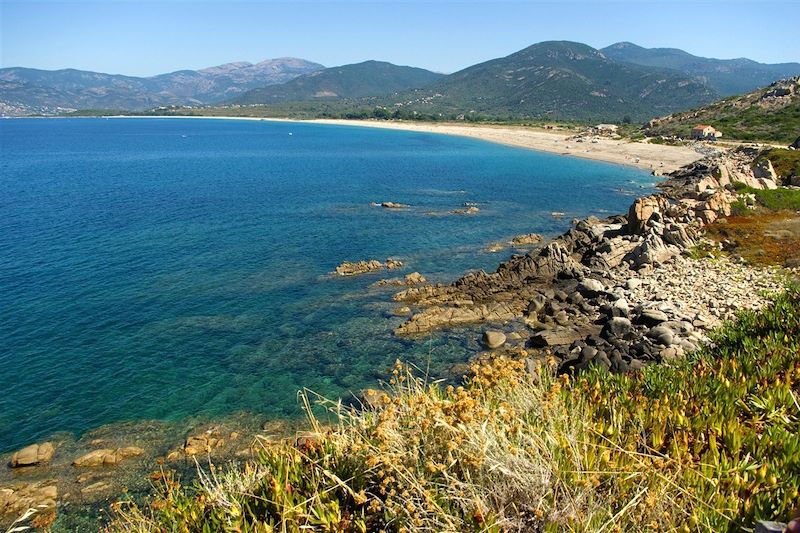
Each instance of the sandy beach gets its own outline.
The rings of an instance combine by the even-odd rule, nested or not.
[[[505,126],[446,123],[442,124],[395,121],[324,119],[299,120],[293,119],[247,117],[201,116],[126,117],[108,117],[111,118],[197,118],[236,120],[258,120],[354,126],[411,131],[468,137],[500,144],[636,167],[656,172],[660,174],[671,172],[704,156],[690,147],[662,145],[605,138],[597,138],[596,142],[587,140],[580,142],[569,139],[577,132],[560,130],[545,130],[522,126]]]
[[[499,126],[487,125],[416,123],[408,122],[386,121],[334,120],[319,119],[307,122],[358,126],[463,136],[501,144],[631,166],[664,173],[670,172],[699,159],[704,156],[689,147],[661,145],[604,138],[599,138],[596,142],[568,140],[575,132],[541,130],[522,126]]]

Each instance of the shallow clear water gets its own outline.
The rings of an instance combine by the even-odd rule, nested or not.
[[[390,316],[392,291],[369,288],[381,275],[341,279],[327,275],[343,260],[401,258],[408,267],[392,276],[418,270],[432,280],[448,281],[470,268],[492,269],[512,251],[492,255],[482,251],[488,243],[531,231],[552,235],[565,230],[573,216],[621,212],[652,178],[640,170],[506,147],[458,137],[353,127],[255,121],[179,119],[14,119],[0,122],[0,451],[12,449],[58,431],[80,432],[113,421],[149,418],[171,420],[197,415],[216,416],[247,409],[273,417],[298,414],[297,391],[304,386],[331,397],[375,383],[398,357],[439,372],[470,357],[473,345],[456,332],[419,339],[396,338],[390,333],[402,319]],[[410,203],[415,208],[398,212],[369,206],[374,200]],[[469,201],[481,208],[479,216],[443,215]],[[562,219],[550,216],[553,210],[567,213]]]

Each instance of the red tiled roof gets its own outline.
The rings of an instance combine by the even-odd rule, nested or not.
[[[700,124],[702,125],[697,125],[692,129],[701,129],[712,128],[712,126],[708,125],[704,125]]]

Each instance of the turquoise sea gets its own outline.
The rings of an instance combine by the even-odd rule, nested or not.
[[[450,281],[470,268],[494,268],[513,252],[485,253],[487,244],[532,231],[554,236],[568,228],[571,218],[622,212],[653,178],[640,170],[439,135],[354,127],[257,121],[187,119],[0,119],[0,453],[62,431],[79,433],[110,422],[147,419],[176,420],[194,416],[215,417],[246,410],[274,418],[298,416],[297,390],[306,387],[333,398],[376,383],[399,357],[439,375],[475,354],[477,335],[456,331],[413,339],[393,337],[392,331],[403,319],[391,316],[393,289],[369,287],[385,274],[340,279],[329,275],[342,260],[400,258],[408,267],[391,275],[419,271],[433,281]],[[482,210],[475,217],[446,214],[472,201]],[[370,207],[381,200],[408,203],[414,208],[400,211]]]

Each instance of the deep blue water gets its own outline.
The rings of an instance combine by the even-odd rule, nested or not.
[[[189,416],[216,416],[246,409],[273,417],[298,415],[297,390],[305,386],[332,397],[375,383],[398,357],[438,371],[470,358],[470,344],[457,334],[440,334],[416,340],[394,338],[390,332],[402,320],[389,316],[391,291],[368,288],[381,275],[342,279],[327,276],[341,260],[398,257],[408,264],[401,274],[418,270],[430,279],[448,281],[470,268],[492,269],[512,252],[489,254],[481,251],[488,243],[531,231],[552,235],[566,229],[572,217],[623,211],[650,176],[634,169],[517,149],[456,137],[352,127],[270,122],[182,119],[17,119],[0,121],[0,451],[16,448],[57,431],[79,432],[113,421],[151,418],[173,420]],[[437,215],[475,201],[482,211],[475,217]],[[412,210],[395,212],[369,206],[374,200],[412,203]],[[562,219],[551,217],[553,210],[567,213]]]

